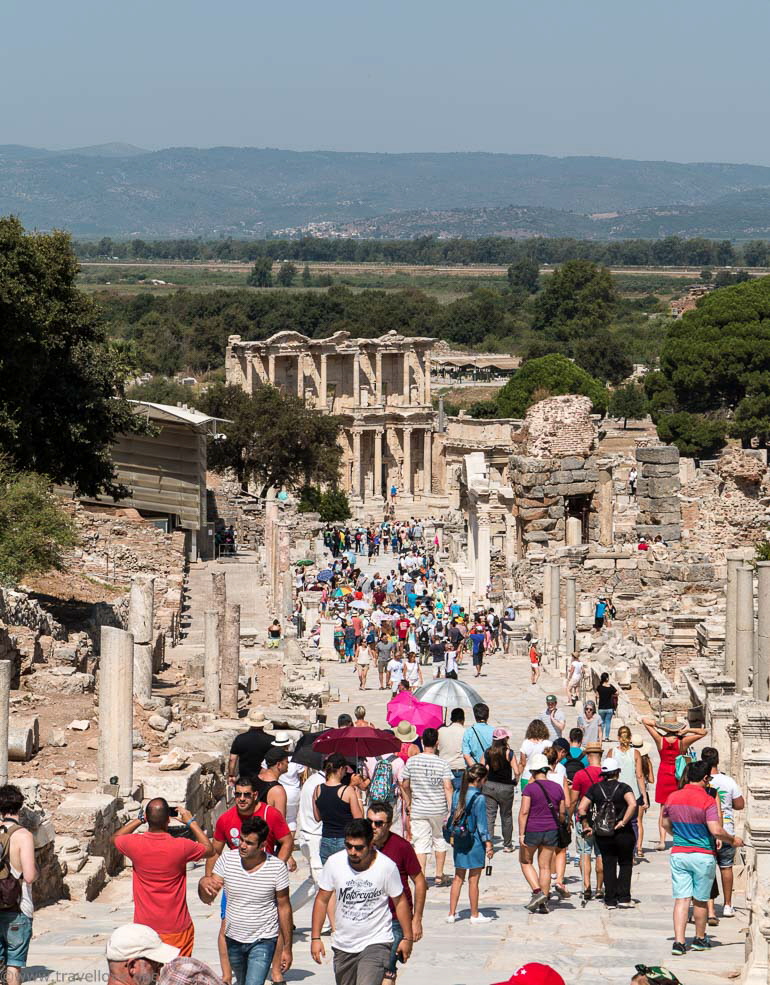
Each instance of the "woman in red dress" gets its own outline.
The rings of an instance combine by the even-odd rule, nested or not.
[[[673,720],[658,722],[651,718],[642,718],[642,723],[652,737],[660,756],[660,763],[657,776],[655,800],[662,807],[671,793],[678,789],[678,782],[676,776],[676,760],[679,755],[683,755],[691,745],[706,735],[705,728],[694,728]],[[662,808],[659,815],[659,850],[665,851],[665,832],[662,826]]]

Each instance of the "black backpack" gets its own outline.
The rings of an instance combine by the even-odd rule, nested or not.
[[[0,824],[0,911],[19,911],[22,897],[22,888],[20,879],[15,878],[11,873],[10,852],[10,839],[13,833],[21,827],[13,818],[3,818]]]
[[[582,754],[578,757],[573,757],[571,751],[563,762],[568,781],[571,783],[578,772],[585,768],[582,759]]]
[[[617,790],[617,781],[612,792],[612,797],[608,795],[604,784],[600,782],[597,785],[604,799],[593,806],[591,827],[594,834],[603,837],[613,837],[618,820],[616,808],[612,798]]]

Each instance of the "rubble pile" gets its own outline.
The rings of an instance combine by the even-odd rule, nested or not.
[[[682,487],[682,506],[684,537],[688,545],[717,553],[752,544],[765,539],[770,528],[770,484],[767,477],[767,469],[760,460],[737,449],[731,449],[712,467],[702,467],[697,470],[694,478]]]

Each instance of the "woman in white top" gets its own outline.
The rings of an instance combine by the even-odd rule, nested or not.
[[[548,728],[541,719],[535,719],[530,722],[525,734],[525,739],[520,748],[519,769],[521,790],[523,791],[530,779],[530,772],[527,766],[529,759],[534,755],[542,752],[550,743]]]
[[[279,782],[286,791],[286,821],[289,828],[292,832],[296,832],[302,780],[306,772],[306,768],[302,765],[290,761],[287,771],[279,777]]]
[[[416,653],[410,651],[407,659],[403,665],[403,675],[413,691],[418,686],[423,684],[423,680],[421,666],[417,661],[417,657]]]
[[[583,678],[584,670],[584,666],[580,659],[577,651],[574,652],[567,673],[567,686],[568,696],[573,707],[579,699],[579,692],[580,684]]]

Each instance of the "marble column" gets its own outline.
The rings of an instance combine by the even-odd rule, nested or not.
[[[220,683],[220,701],[222,716],[234,719],[238,717],[238,691],[240,648],[240,604],[227,603],[224,614],[224,643],[221,654]]]
[[[134,696],[141,701],[148,700],[152,695],[153,653],[152,648],[154,613],[154,577],[135,576],[132,580],[129,597],[128,630],[133,635],[133,682]]]
[[[597,491],[599,520],[599,542],[603,547],[613,547],[614,536],[613,486],[611,472],[602,470],[600,473]]]
[[[373,431],[374,460],[373,469],[373,497],[380,500],[383,496],[382,467],[382,453],[383,429],[379,428]]]
[[[412,427],[405,427],[403,430],[403,492],[408,495],[412,495],[412,466],[411,453],[412,431]]]
[[[547,563],[543,565],[543,600],[542,623],[542,633],[543,653],[551,640],[551,588],[552,582],[551,573],[552,563]]]
[[[430,428],[426,428],[424,432],[423,455],[423,493],[428,496],[432,491],[432,434]]]
[[[757,564],[758,608],[756,662],[753,684],[754,699],[764,702],[770,701],[770,561],[762,561]]]
[[[565,578],[566,633],[566,652],[568,660],[576,648],[576,637],[577,609],[576,600],[577,596],[576,587],[576,577],[568,574]]]
[[[9,758],[9,709],[12,669],[12,661],[4,659],[0,661],[0,785],[6,785],[9,780],[8,762]],[[131,695],[129,695],[129,704],[132,709]]]
[[[375,384],[376,392],[375,402],[379,405],[383,403],[382,376],[382,352],[378,349],[375,356],[376,376]]]
[[[324,659],[334,660],[338,657],[334,646],[334,640],[335,620],[330,618],[320,617],[320,624],[319,651],[319,658]]]
[[[224,615],[227,598],[226,585],[226,576],[224,572],[214,572],[212,575],[212,608],[219,613],[219,619],[218,652],[221,663],[221,655],[223,651],[224,629]],[[270,573],[268,568],[268,587],[270,584],[269,579]]]
[[[751,565],[741,563],[736,570],[736,665],[735,673],[736,683],[736,693],[739,694],[749,687],[754,651],[754,630],[753,569]]]
[[[207,710],[218,714],[220,709],[220,653],[219,642],[221,633],[220,624],[224,614],[214,609],[207,609],[204,614],[204,699]]]
[[[356,497],[361,497],[361,430],[355,427],[352,431],[353,446],[352,461],[352,480],[351,487],[352,495]]]
[[[727,577],[726,594],[725,633],[725,671],[727,676],[735,678],[736,668],[736,596],[737,570],[744,560],[744,552],[740,550],[726,551]]]
[[[100,640],[99,679],[99,728],[98,769],[99,782],[104,785],[110,783],[116,776],[121,793],[128,793],[133,785],[133,649],[134,643],[132,634],[114,627],[102,626]],[[0,698],[3,691],[0,685]]]
[[[476,582],[476,594],[481,597],[485,597],[487,587],[491,579],[491,517],[486,513],[480,513],[477,517],[478,540],[475,572]]]
[[[550,589],[550,642],[555,654],[558,650],[561,634],[560,615],[560,566],[552,563],[550,573],[551,584]]]
[[[276,357],[274,353],[270,353],[268,357],[268,379],[271,385],[275,385],[275,367]]]
[[[319,395],[320,409],[325,412],[327,408],[327,353],[322,353],[320,357],[320,391]]]
[[[578,517],[570,516],[566,518],[566,547],[580,546],[582,542],[582,525],[581,521]]]
[[[353,358],[353,399],[354,406],[359,406],[360,402],[360,356],[357,352]]]
[[[300,352],[297,356],[297,397],[301,399],[304,397],[304,389],[305,369],[304,367],[305,357],[304,353]]]
[[[405,403],[409,404],[410,398],[410,370],[409,353],[407,352],[402,353],[403,377],[402,395],[405,399]]]
[[[424,352],[424,365],[423,386],[424,390],[423,395],[423,402],[426,406],[430,406],[432,401],[431,382],[431,361],[429,352]]]

